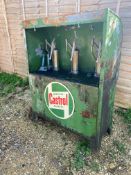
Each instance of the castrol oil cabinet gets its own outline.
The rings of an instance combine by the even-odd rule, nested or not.
[[[92,147],[96,149],[100,147],[102,137],[106,132],[110,132],[112,127],[112,119],[116,82],[118,78],[118,73],[120,61],[120,53],[122,37],[122,26],[121,21],[117,15],[109,9],[98,11],[86,12],[69,16],[64,16],[49,18],[48,17],[31,20],[27,20],[23,21],[23,26],[25,30],[25,41],[27,53],[29,70],[29,81],[32,99],[32,116],[40,116],[56,123],[81,135],[90,140]]]

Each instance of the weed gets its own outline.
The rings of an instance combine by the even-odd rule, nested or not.
[[[114,160],[115,158],[116,160],[116,152],[113,150],[109,150],[107,153],[110,158]]]
[[[114,139],[113,144],[117,149],[120,153],[125,154],[126,153],[126,149],[124,144],[117,140],[115,140]]]
[[[16,74],[0,73],[0,96],[4,96],[8,94],[16,91],[16,87],[24,87],[28,85],[28,80],[27,78],[23,79],[17,75]]]
[[[100,171],[100,167],[98,163],[96,161],[92,161],[89,166],[91,170],[97,173]]]
[[[130,123],[131,123],[131,108],[127,109],[119,108],[117,111],[117,112],[119,115],[124,117],[125,122]]]
[[[131,108],[128,109],[118,108],[116,111],[117,114],[123,117],[125,123],[127,123],[129,131],[130,136],[131,134]]]
[[[85,165],[85,160],[86,156],[90,156],[91,155],[91,151],[90,148],[89,148],[87,143],[85,142],[79,142],[77,145],[75,153],[74,152],[73,167],[77,170],[78,170],[82,169]]]

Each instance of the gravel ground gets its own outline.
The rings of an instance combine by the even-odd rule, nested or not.
[[[113,132],[111,136],[107,136],[103,138],[102,143],[101,150],[98,152],[85,157],[84,163],[85,163],[83,168],[77,171],[74,166],[74,157],[76,153],[76,147],[80,139],[78,136],[62,128],[60,128],[47,122],[41,121],[39,120],[35,122],[31,121],[28,116],[30,109],[31,103],[31,99],[30,94],[28,88],[27,90],[21,91],[15,94],[4,98],[0,98],[0,174],[3,175],[91,175],[95,174],[100,175],[131,175],[131,139],[128,133],[127,126],[125,125],[120,117],[114,114],[113,119]]]

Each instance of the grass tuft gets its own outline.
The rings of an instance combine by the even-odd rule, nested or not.
[[[128,125],[129,133],[131,136],[131,108],[126,109],[120,108],[119,107],[116,111],[117,114],[121,116],[126,124]]]
[[[78,170],[83,169],[83,168],[85,165],[85,159],[86,157],[91,155],[91,150],[88,146],[87,142],[79,142],[76,147],[75,154],[74,152],[73,166],[72,164],[73,168],[75,168],[78,172]]]
[[[91,169],[93,171],[97,173],[100,171],[100,166],[99,165],[96,161],[92,161],[89,166]]]
[[[113,143],[113,144],[117,149],[120,153],[125,154],[126,152],[126,150],[125,145],[118,140],[114,140]]]
[[[16,87],[24,87],[28,85],[28,79],[26,78],[23,79],[16,74],[0,73],[0,96],[4,96],[8,95],[8,94],[16,91]]]

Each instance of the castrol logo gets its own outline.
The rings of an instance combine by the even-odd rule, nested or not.
[[[73,114],[74,110],[74,101],[73,97],[71,93],[66,86],[61,83],[57,82],[52,82],[48,84],[45,89],[44,96],[45,102],[50,112],[56,117],[62,119],[66,119],[70,118]]]

